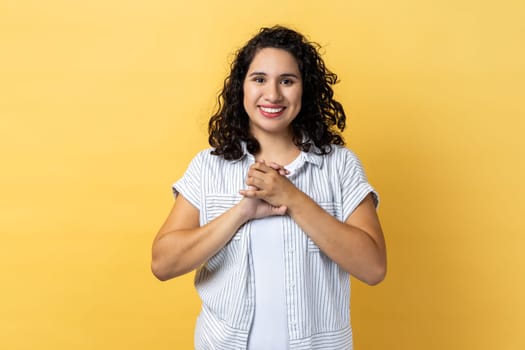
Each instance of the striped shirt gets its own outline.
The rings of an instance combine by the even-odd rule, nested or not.
[[[290,349],[352,349],[352,330],[350,324],[350,275],[326,256],[289,216],[285,216],[283,222],[286,308]],[[250,247],[251,221],[242,226],[225,246],[196,271],[195,286],[202,301],[202,308],[196,324],[195,337],[195,348],[199,350],[218,349],[224,350],[246,349],[255,308],[255,293],[254,270]],[[347,148],[333,145],[331,154],[317,155],[313,150],[301,153],[297,169],[289,178],[295,186],[316,201],[321,207],[340,221],[345,221],[365,197],[372,192],[377,204],[378,196],[367,180],[359,159]],[[210,154],[211,148],[198,153],[191,162],[183,177],[173,185],[174,195],[182,194],[199,211],[200,225],[204,225],[225,212],[241,200],[238,190],[246,188],[245,182],[249,168],[254,162],[254,156],[245,151],[243,157],[232,162]]]

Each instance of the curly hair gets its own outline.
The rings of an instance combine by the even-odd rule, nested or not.
[[[294,144],[298,146],[302,151],[308,151],[313,143],[317,148],[317,153],[322,154],[330,153],[332,149],[331,144],[342,145],[346,144],[340,132],[344,130],[346,118],[343,106],[333,98],[332,85],[338,82],[337,76],[326,67],[318,51],[321,45],[309,41],[300,33],[282,26],[275,26],[270,28],[263,28],[238,51],[231,65],[230,75],[225,79],[223,88],[218,97],[217,110],[210,120],[208,128],[209,134],[208,142],[214,149],[211,154],[223,156],[227,160],[233,160],[241,158],[243,154],[241,142],[246,142],[248,152],[255,155],[260,149],[260,143],[250,134],[249,119],[243,105],[243,85],[250,65],[257,52],[264,48],[274,48],[287,50],[297,61],[303,84],[303,91],[300,111],[291,124]]]

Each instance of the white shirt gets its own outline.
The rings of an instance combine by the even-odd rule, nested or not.
[[[286,311],[284,247],[285,232],[283,228],[284,218],[280,216],[273,216],[262,219],[252,221],[251,229],[250,252],[254,268],[255,292],[255,312],[248,340],[248,350],[289,350],[288,325]],[[289,171],[288,177],[293,176],[294,172],[304,162],[300,156],[284,167]]]
[[[251,245],[250,249],[254,270],[255,292],[255,305],[254,316],[248,339],[248,350],[289,350],[288,326],[286,309],[284,247],[284,241],[283,218],[279,216],[274,216],[253,221],[250,232],[251,237],[250,241]]]
[[[289,349],[352,349],[352,332],[350,324],[350,284],[349,275],[323,253],[289,216],[282,216],[283,235],[285,312],[288,329]],[[202,301],[202,309],[197,321],[195,333],[195,348],[199,350],[210,349],[246,349],[255,311],[256,294],[254,264],[250,244],[253,220],[241,227],[228,244],[196,271],[195,285]],[[300,165],[289,178],[297,187],[317,202],[322,208],[341,221],[345,221],[368,193],[372,192],[377,203],[377,195],[367,180],[358,158],[349,149],[333,145],[331,154],[318,155],[313,151],[300,153]],[[176,196],[179,192],[200,211],[200,225],[206,224],[240,201],[239,189],[244,189],[247,172],[254,159],[247,151],[240,160],[228,161],[219,156],[210,155],[210,149],[199,153],[192,161],[183,177],[172,186]]]

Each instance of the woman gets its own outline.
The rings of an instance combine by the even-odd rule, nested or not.
[[[386,247],[376,211],[377,195],[368,183],[358,158],[345,147],[340,133],[345,127],[344,109],[333,97],[332,85],[338,78],[326,68],[314,44],[295,31],[278,26],[263,29],[239,50],[219,99],[219,107],[209,124],[209,141],[212,148],[201,152],[193,159],[183,177],[173,185],[176,200],[172,210],[153,243],[152,271],[160,280],[167,280],[196,269],[195,286],[202,300],[202,309],[196,324],[195,349],[352,349],[349,308],[350,291],[349,274],[371,285],[381,282],[386,274]]]

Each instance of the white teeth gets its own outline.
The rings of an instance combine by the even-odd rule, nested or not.
[[[267,113],[277,113],[281,112],[284,108],[285,107],[278,108],[274,108],[260,107],[262,111],[266,112]]]

